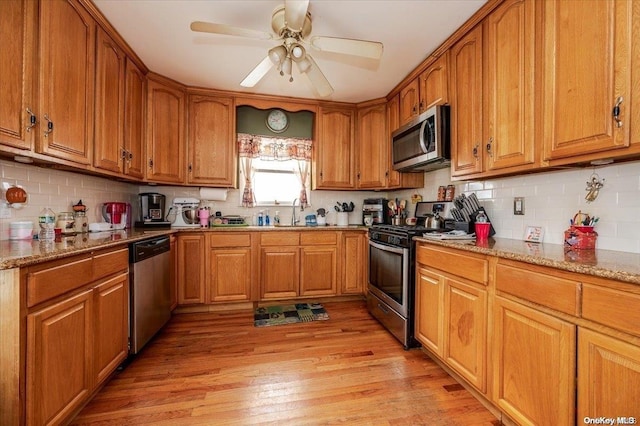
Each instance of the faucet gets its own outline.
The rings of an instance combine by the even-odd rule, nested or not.
[[[300,221],[298,220],[296,220],[296,211],[295,206],[297,200],[298,202],[298,198],[297,198],[293,200],[292,205],[292,216],[291,225],[294,226]]]

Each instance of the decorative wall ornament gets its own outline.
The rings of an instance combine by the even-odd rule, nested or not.
[[[598,174],[594,171],[586,183],[586,189],[587,193],[584,199],[588,202],[591,202],[595,201],[599,194],[600,189],[604,186],[605,178],[600,178]]]

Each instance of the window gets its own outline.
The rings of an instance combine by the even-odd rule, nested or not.
[[[298,165],[298,160],[289,159],[284,161],[264,160],[257,158],[252,161],[253,173],[253,187],[256,205],[261,206],[267,206],[281,204],[289,205],[295,199],[300,197],[300,182],[295,172]]]

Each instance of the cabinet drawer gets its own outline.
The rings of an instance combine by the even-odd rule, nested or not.
[[[300,245],[316,245],[320,244],[335,245],[337,244],[337,232],[322,232],[315,231],[311,232],[302,232],[300,235]]]
[[[587,283],[584,283],[582,293],[582,317],[619,330],[640,336],[640,295],[619,290],[602,287]]]
[[[218,235],[210,235],[210,247],[247,247],[251,246],[251,239],[250,234],[246,233],[240,234],[229,234],[226,233]]]
[[[56,266],[40,267],[30,268],[27,274],[27,306],[32,307],[44,301],[55,297],[85,285],[92,281],[92,259],[89,257],[67,260],[64,262],[60,261]]]
[[[462,277],[478,283],[486,285],[488,281],[488,261],[484,256],[466,252],[459,252],[428,245],[424,244],[418,244],[417,247],[416,259],[418,263]]]
[[[496,268],[496,289],[498,290],[570,315],[579,316],[579,282],[548,274],[546,269],[515,262],[504,263],[500,262]]]
[[[96,254],[93,260],[93,281],[128,269],[129,255],[128,247],[119,250]]]
[[[261,246],[288,246],[299,245],[299,233],[295,232],[262,232],[261,235]]]

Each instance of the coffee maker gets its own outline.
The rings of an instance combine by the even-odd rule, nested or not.
[[[165,219],[165,206],[166,198],[164,194],[149,192],[148,193],[139,193],[139,215],[138,219],[135,223],[135,227],[170,227],[171,223]]]
[[[363,223],[367,224],[368,220],[367,218],[371,218],[371,224],[376,224],[376,225],[389,223],[389,217],[388,200],[383,198],[373,198],[371,199],[365,199],[363,203]]]

